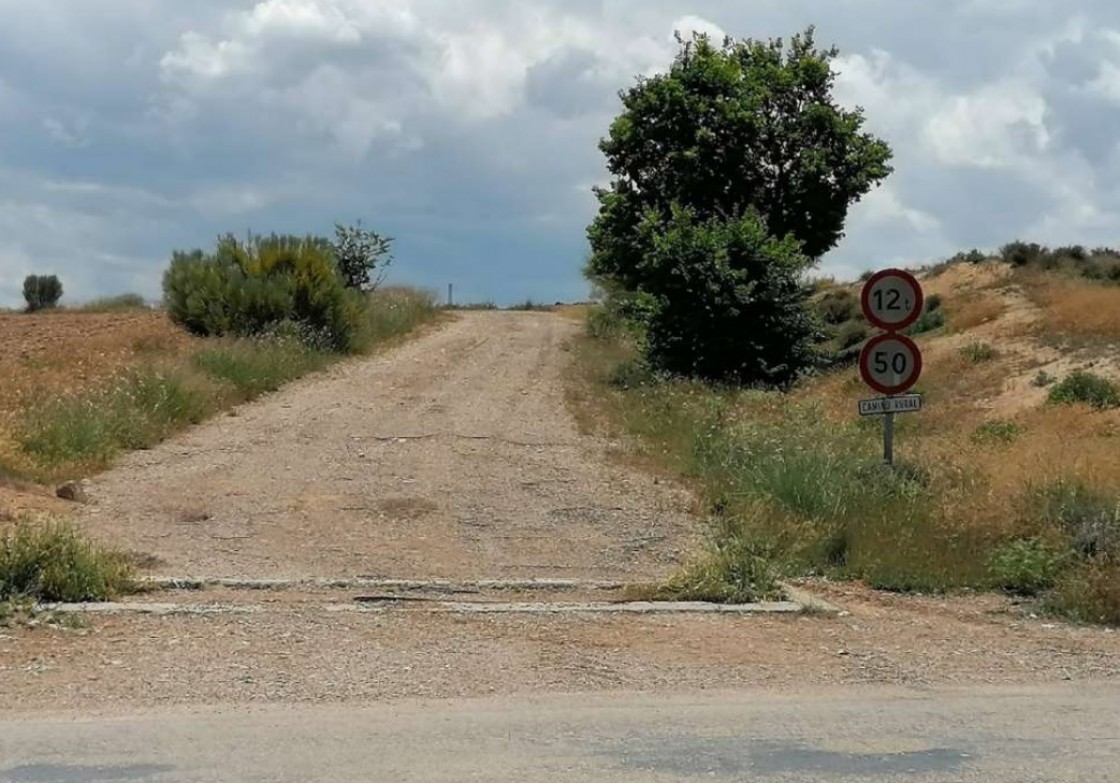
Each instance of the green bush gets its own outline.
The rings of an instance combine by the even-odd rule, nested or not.
[[[925,307],[925,313],[932,313],[940,310],[943,305],[943,297],[939,294],[933,294],[926,298]]]
[[[1022,426],[1014,422],[1003,420],[992,420],[981,425],[971,434],[971,440],[975,443],[983,445],[992,444],[1006,445],[1015,441],[1023,432]]]
[[[990,362],[999,356],[999,352],[994,347],[987,343],[981,342],[976,342],[963,347],[960,352],[962,356],[974,364],[980,364]]]
[[[765,224],[755,212],[736,220],[697,221],[693,213],[678,210],[668,224],[656,221],[643,225],[643,241],[650,250],[644,265],[657,292],[656,303],[647,321],[646,346],[651,365],[670,374],[747,385],[787,386],[815,362],[820,331],[798,280],[811,263],[792,240],[770,238]]]
[[[23,294],[28,312],[35,312],[45,309],[55,308],[63,295],[63,287],[58,277],[54,275],[44,276],[30,275],[25,278],[23,285]]]
[[[825,323],[837,326],[862,317],[862,307],[858,297],[847,289],[833,289],[826,293],[817,300],[816,305],[817,312]]]
[[[739,536],[723,536],[713,540],[708,550],[668,581],[654,596],[659,600],[697,601],[732,604],[743,604],[774,599],[780,596],[778,561],[773,550],[748,538]]]
[[[1057,382],[1057,378],[1046,371],[1039,371],[1039,372],[1032,381],[1032,385],[1036,388],[1045,388],[1051,386]]]
[[[360,221],[354,226],[346,226],[339,224],[335,225],[336,239],[331,245],[337,268],[345,285],[352,289],[365,292],[372,292],[383,282],[386,271],[393,261],[391,249],[394,239],[364,228]]]
[[[1010,542],[996,551],[991,560],[990,567],[993,580],[999,588],[1017,595],[1032,596],[1038,595],[1055,585],[1065,566],[1067,557],[1061,550],[1040,539],[1028,539]]]
[[[1073,373],[1050,390],[1049,401],[1055,404],[1086,404],[1101,411],[1120,407],[1120,386],[1107,378],[1085,371],[1079,371]]]
[[[906,334],[912,336],[918,335],[934,331],[945,326],[946,320],[943,310],[937,310],[924,312],[915,323],[910,328],[906,330]]]
[[[165,300],[172,319],[190,331],[203,336],[259,336],[286,322],[298,323],[305,341],[313,348],[343,353],[356,351],[365,317],[365,297],[358,291],[348,288],[339,274],[330,244],[325,239],[276,236],[254,237],[244,244],[231,235],[220,240],[215,253],[208,255],[199,250],[188,253],[176,252],[164,279]]]
[[[836,342],[838,349],[842,351],[863,345],[871,336],[871,331],[869,327],[861,321],[849,321],[841,326],[837,331]]]
[[[126,556],[95,547],[80,537],[73,527],[61,523],[43,524],[21,522],[0,535],[0,600],[24,598],[48,602],[78,602],[106,600],[133,589],[132,570]]]
[[[1074,550],[1083,557],[1108,556],[1120,556],[1120,499],[1076,481],[1061,480],[1033,491],[1027,496],[1031,517],[1048,529],[1058,530],[1068,537]]]

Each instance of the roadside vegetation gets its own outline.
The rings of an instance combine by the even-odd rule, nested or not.
[[[9,477],[50,483],[77,478],[105,468],[121,451],[151,448],[177,430],[266,393],[349,354],[362,353],[409,332],[438,314],[430,292],[381,285],[392,241],[360,227],[338,227],[336,242],[314,237],[250,237],[246,242],[224,236],[213,251],[176,252],[164,279],[166,315],[151,313],[152,319],[169,318],[194,337],[181,336],[164,326],[135,334],[131,346],[113,346],[117,365],[106,373],[94,366],[77,378],[65,374],[65,359],[38,358],[23,362],[22,375],[39,376],[36,390],[2,402],[5,422],[0,438],[0,472]],[[105,315],[147,310],[141,297],[124,295],[96,301],[70,312]],[[95,354],[107,361],[110,352],[101,348]]]
[[[572,402],[586,420],[635,437],[634,460],[692,481],[709,523],[707,544],[680,573],[657,590],[659,596],[739,602],[772,596],[781,577],[852,578],[891,591],[1003,590],[1076,620],[1120,624],[1120,424],[1109,412],[1120,403],[1113,379],[1045,360],[1021,370],[1022,354],[1056,326],[1064,335],[1086,334],[1086,313],[1062,307],[1059,289],[1110,313],[1093,322],[1094,335],[1120,338],[1120,257],[1108,249],[1089,251],[1013,243],[994,255],[1007,275],[989,274],[992,255],[973,250],[925,273],[945,284],[931,287],[921,319],[908,331],[928,347],[926,373],[919,386],[928,410],[897,420],[901,462],[883,465],[879,419],[859,419],[854,404],[867,393],[853,366],[872,331],[863,320],[856,286],[808,277],[817,259],[840,240],[848,208],[890,173],[890,148],[861,130],[863,115],[832,102],[834,51],[815,48],[812,29],[786,42],[728,41],[719,47],[702,36],[683,42],[676,62],[667,74],[641,80],[623,96],[623,111],[601,146],[614,178],[609,188],[597,189],[601,212],[588,231],[593,253],[585,271],[600,292],[576,351],[582,384],[572,389]],[[1033,309],[1011,332],[1021,342],[1014,357],[993,326],[1014,307]],[[1025,378],[1004,416],[985,413],[1015,373],[1038,372]],[[947,283],[954,268],[975,267],[984,284]],[[768,138],[788,139],[790,144],[766,145]]]

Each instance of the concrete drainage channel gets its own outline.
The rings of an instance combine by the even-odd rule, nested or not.
[[[330,613],[378,614],[407,611],[435,614],[484,615],[745,615],[838,614],[840,609],[793,585],[783,585],[786,600],[735,605],[697,602],[658,602],[639,600],[512,601],[485,595],[518,594],[572,592],[582,594],[622,591],[627,585],[619,582],[561,579],[474,580],[470,581],[354,578],[276,579],[212,579],[159,577],[145,580],[144,585],[154,591],[203,593],[214,589],[243,592],[328,591],[381,591],[371,595],[354,595],[349,601],[302,605]],[[248,615],[276,611],[276,606],[258,603],[224,603],[145,601],[141,600],[113,603],[53,604],[42,608],[67,613],[181,616]],[[465,595],[486,596],[486,600],[460,600]]]

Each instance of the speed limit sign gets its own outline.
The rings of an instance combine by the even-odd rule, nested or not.
[[[916,343],[908,337],[900,334],[883,334],[869,341],[861,354],[860,369],[863,380],[873,389],[887,396],[902,394],[912,388],[920,378],[923,365],[922,355]]]
[[[862,294],[862,304],[864,315],[870,323],[879,328],[889,331],[899,331],[904,330],[916,322],[921,316],[924,305],[924,295],[920,283],[911,273],[897,269],[889,269],[880,272],[871,277],[864,287]]]

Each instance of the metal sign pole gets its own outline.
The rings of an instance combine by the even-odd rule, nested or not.
[[[887,413],[884,417],[884,457],[885,463],[889,466],[894,466],[894,413]]]

